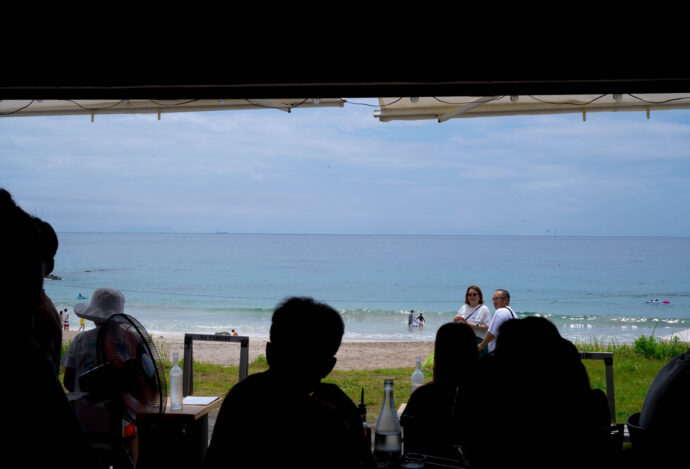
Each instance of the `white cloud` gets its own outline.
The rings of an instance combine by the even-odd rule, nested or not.
[[[178,114],[164,114],[160,122],[153,116],[99,116],[92,125],[87,117],[0,119],[0,184],[17,193],[17,199],[51,217],[61,226],[108,229],[139,224],[174,227],[180,231],[234,229],[216,226],[219,213],[237,230],[289,231],[299,229],[357,232],[402,232],[413,226],[425,232],[466,232],[469,201],[478,213],[476,230],[496,229],[495,214],[508,206],[521,229],[541,234],[545,220],[562,220],[562,213],[583,214],[569,226],[602,231],[601,219],[593,216],[599,206],[611,208],[621,203],[646,208],[652,197],[663,211],[686,212],[687,208],[677,201],[688,199],[687,176],[690,171],[690,112],[681,112],[646,120],[639,116],[604,114],[589,116],[585,123],[576,115],[497,118],[457,119],[441,124],[431,121],[381,123],[374,119],[372,108],[347,105],[342,109],[296,109],[290,114],[272,110]],[[607,229],[613,232],[648,229],[609,217]],[[673,227],[675,233],[690,233],[690,216]]]

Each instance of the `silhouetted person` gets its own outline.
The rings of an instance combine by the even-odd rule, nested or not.
[[[375,467],[369,441],[365,440],[361,417],[354,403],[336,385],[321,383],[321,379],[328,375],[336,363],[335,355],[340,345],[344,330],[344,324],[339,314],[331,307],[308,298],[289,298],[274,311],[266,353],[269,370],[249,376],[231,388],[222,405],[215,424],[212,438],[202,467],[274,467],[293,466],[303,468],[329,467],[342,468]],[[294,318],[300,318],[300,334],[294,334]]]
[[[36,342],[47,358],[54,366],[56,374],[59,373],[60,359],[62,351],[62,316],[58,312],[53,303],[42,289],[41,301],[34,314],[32,326],[32,334]],[[37,229],[44,274],[44,278],[54,270],[54,258],[58,248],[58,237],[49,223],[34,217],[34,223]]]
[[[670,360],[656,375],[645,397],[638,425],[644,429],[647,444],[654,448],[653,453],[645,456],[655,462],[668,462],[681,461],[687,457],[687,445],[690,440],[690,349]]]
[[[44,339],[33,334],[33,322],[42,298],[44,270],[44,257],[39,226],[34,219],[16,205],[7,191],[0,189],[0,263],[0,295],[3,299],[3,308],[17,318],[18,329],[8,336],[7,350],[12,352],[5,357],[3,364],[4,391],[22,399],[20,403],[9,402],[4,420],[9,426],[2,439],[5,458],[16,461],[15,465],[23,467],[59,467],[90,468],[98,466],[83,431],[79,425],[55,372],[54,364],[49,361],[45,353],[45,344],[36,342]]]
[[[601,441],[601,429],[608,427],[610,420],[607,401],[604,392],[590,389],[589,379],[575,346],[560,336],[556,327],[546,319],[537,317],[507,321],[501,326],[494,355],[480,360],[482,392],[487,398],[486,412],[477,421],[476,434],[490,436],[489,441],[474,439],[470,461],[474,467],[508,467],[522,460],[531,467],[570,467],[599,465],[605,442]]]
[[[478,353],[475,334],[466,323],[446,323],[438,329],[435,340],[433,380],[417,389],[411,396],[401,418],[404,429],[405,453],[418,453],[450,458],[460,461],[462,457],[458,451],[458,446],[465,442],[462,428],[473,425],[472,416],[466,411],[469,407],[483,404],[475,399],[474,389],[478,362]]]

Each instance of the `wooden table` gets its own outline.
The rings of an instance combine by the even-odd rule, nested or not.
[[[169,400],[164,414],[148,414],[140,415],[137,422],[140,452],[137,468],[182,468],[197,467],[202,460],[208,447],[209,435],[208,416],[210,412],[220,407],[223,400],[219,398],[207,406],[186,405],[180,410],[171,410]]]
[[[171,407],[170,399],[168,396],[165,413],[161,416],[157,414],[148,414],[140,415],[139,418],[146,420],[152,418],[159,418],[165,421],[179,421],[190,422],[205,418],[213,410],[219,408],[222,403],[222,398],[217,399],[208,405],[183,405],[183,408],[179,410],[172,410]]]

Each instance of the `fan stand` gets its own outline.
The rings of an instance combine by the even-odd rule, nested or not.
[[[118,399],[108,400],[105,404],[106,409],[108,409],[110,416],[110,449],[106,452],[108,461],[103,461],[107,465],[112,465],[113,469],[134,469],[135,465],[130,451],[126,446],[122,435],[123,429],[124,413]]]
[[[119,397],[96,398],[94,401],[94,394],[87,392],[82,392],[78,393],[70,393],[71,396],[70,401],[74,405],[79,401],[84,401],[90,405],[98,403],[103,405],[109,416],[109,428],[107,432],[86,432],[87,439],[97,458],[105,467],[112,467],[115,469],[134,469],[135,465],[132,459],[129,449],[125,446],[123,436],[122,437],[124,416],[121,404],[118,404]]]

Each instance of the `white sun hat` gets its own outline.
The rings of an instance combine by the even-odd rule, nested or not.
[[[112,314],[122,314],[124,310],[125,297],[119,290],[111,288],[100,288],[94,291],[90,303],[79,303],[74,306],[74,311],[77,316],[96,322],[103,322],[109,318]]]

